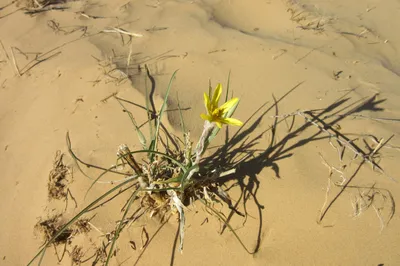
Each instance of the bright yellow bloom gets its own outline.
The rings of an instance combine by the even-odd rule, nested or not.
[[[233,98],[222,105],[222,106],[218,107],[218,103],[221,95],[222,89],[222,85],[218,84],[213,94],[212,99],[210,99],[210,96],[204,93],[204,98],[205,106],[207,110],[207,114],[201,114],[201,118],[208,121],[213,122],[220,128],[222,127],[222,124],[229,124],[239,126],[243,125],[243,123],[237,119],[225,117],[229,110],[235,106],[239,100],[238,98]]]

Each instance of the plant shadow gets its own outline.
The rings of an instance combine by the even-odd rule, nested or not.
[[[350,144],[352,149],[355,153],[371,163],[377,168],[383,170],[370,156],[375,151],[370,148],[366,150],[357,146],[347,134],[341,133],[335,126],[341,121],[364,111],[379,112],[385,110],[380,106],[387,99],[378,99],[378,94],[353,101],[349,95],[354,91],[349,91],[324,108],[299,112],[288,115],[281,115],[279,111],[279,104],[304,83],[300,82],[277,100],[272,94],[273,103],[267,107],[268,102],[260,106],[249,118],[237,132],[230,136],[229,127],[225,127],[225,143],[201,161],[199,176],[212,176],[208,169],[214,170],[217,165],[219,174],[235,169],[234,173],[225,175],[215,180],[218,186],[228,187],[227,191],[233,187],[239,187],[240,195],[234,204],[227,202],[230,209],[220,233],[222,235],[235,214],[243,217],[245,225],[248,216],[247,205],[250,199],[255,203],[257,210],[257,219],[258,223],[256,243],[250,253],[254,254],[259,250],[262,238],[263,224],[263,206],[258,197],[258,193],[260,186],[260,174],[263,169],[270,168],[274,171],[276,178],[281,178],[278,161],[292,157],[296,149],[315,141],[324,140],[340,139]],[[156,111],[152,99],[156,86],[156,82],[146,66],[146,73],[151,83],[151,90],[149,94],[151,105],[151,120],[156,118]],[[253,137],[253,133],[257,129],[269,113],[273,118],[272,126]],[[179,229],[175,235],[172,247],[170,265],[174,265]],[[286,123],[287,133],[281,140],[277,140],[276,135],[278,128],[282,123]],[[257,148],[266,134],[270,134],[270,140],[266,149]],[[340,195],[348,187],[349,181],[334,199],[325,211],[325,214]],[[304,132],[314,126],[317,132],[307,137],[302,137]],[[304,117],[306,121],[296,128],[296,118],[299,114]],[[168,135],[167,129],[163,128],[170,140],[180,137]],[[342,154],[346,147],[338,143],[342,148]],[[239,211],[240,204],[244,213]],[[178,148],[179,142],[173,145]],[[350,180],[357,174],[358,169]],[[221,197],[222,202],[227,200]]]
[[[243,216],[245,225],[248,215],[246,206],[251,198],[257,207],[258,218],[257,238],[253,253],[257,252],[260,248],[263,225],[263,206],[258,197],[261,179],[259,175],[264,168],[271,168],[274,172],[277,179],[281,178],[278,161],[292,157],[296,149],[315,141],[326,139],[330,141],[334,139],[339,139],[352,145],[344,148],[352,148],[364,160],[370,161],[377,169],[383,169],[370,157],[372,149],[365,151],[354,143],[352,139],[339,131],[335,126],[339,122],[360,112],[365,111],[379,112],[385,110],[379,106],[386,100],[378,100],[377,95],[352,102],[348,92],[326,107],[321,109],[298,112],[288,115],[279,115],[279,104],[303,83],[299,83],[278,99],[273,96],[274,101],[267,109],[265,104],[256,110],[253,114],[233,136],[229,138],[229,127],[225,128],[225,143],[201,162],[201,169],[205,169],[201,176],[209,174],[206,169],[212,169],[218,166],[219,173],[229,172],[229,170],[235,169],[234,173],[218,178],[216,182],[221,186],[231,188],[238,185],[241,194],[235,204],[230,206],[230,212],[226,217],[226,222],[220,233],[224,232],[226,226],[235,214]],[[273,113],[273,121],[271,127],[255,136],[251,135],[269,113]],[[276,133],[282,122],[286,123],[287,133],[281,140],[277,140]],[[271,139],[266,149],[257,148],[268,132]],[[310,136],[302,138],[302,133],[311,127],[316,127],[316,132]],[[295,121],[298,114],[306,118],[305,122],[295,129]],[[244,213],[243,215],[238,211],[240,203]],[[347,187],[347,183],[343,190]]]
[[[227,191],[233,187],[239,187],[240,191],[239,199],[234,204],[223,197],[219,198],[228,204],[230,211],[228,215],[224,216],[224,225],[219,234],[223,234],[227,227],[232,230],[229,223],[235,214],[244,218],[243,226],[246,222],[248,216],[247,207],[250,199],[255,203],[257,210],[257,219],[258,223],[256,243],[250,252],[243,243],[239,240],[248,253],[253,254],[259,250],[261,243],[263,227],[263,211],[264,207],[258,196],[260,185],[260,174],[264,168],[271,168],[274,172],[277,179],[281,178],[279,161],[293,156],[295,149],[319,140],[343,140],[337,144],[349,143],[351,149],[364,160],[369,160],[376,168],[382,169],[371,157],[376,151],[370,148],[366,151],[355,144],[349,136],[340,132],[335,126],[341,121],[363,111],[379,112],[385,110],[379,106],[386,99],[378,99],[378,94],[355,101],[352,101],[349,95],[352,91],[346,93],[324,108],[297,112],[287,115],[281,115],[279,109],[281,103],[304,83],[300,82],[281,97],[277,99],[272,95],[273,103],[268,107],[266,102],[258,108],[243,125],[240,129],[230,136],[229,127],[225,127],[225,143],[201,161],[197,178],[206,176],[211,177],[216,175],[212,170],[216,170],[220,175],[212,181],[219,187],[228,187]],[[118,97],[114,97],[120,101],[131,104],[148,112],[148,120],[138,128],[148,123],[154,123],[158,117],[153,98],[157,87],[156,81],[146,66],[146,77],[150,80],[150,91],[146,92],[149,104],[145,107]],[[166,150],[166,154],[171,154],[178,150],[182,150],[180,146],[184,141],[168,131],[161,121],[161,130],[164,134],[165,140],[160,136],[160,140]],[[253,134],[267,116],[272,118],[272,125],[267,129],[256,135]],[[179,230],[177,230],[172,246],[170,265],[174,264]],[[277,129],[284,123],[287,127],[287,134],[279,141],[276,136]],[[270,134],[270,140],[265,149],[258,148],[264,139],[265,134]],[[311,127],[316,127],[316,132],[310,136],[303,133]],[[305,122],[296,127],[296,120],[299,116],[305,118]],[[189,110],[191,108],[179,108],[179,110],[170,109],[165,112]],[[136,266],[146,249],[144,249],[135,263]],[[342,191],[347,188],[347,182]],[[158,229],[152,238],[160,231]],[[243,213],[238,210],[241,206]],[[217,192],[213,194],[220,196]],[[203,182],[198,179],[199,183]]]

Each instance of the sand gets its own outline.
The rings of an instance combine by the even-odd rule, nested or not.
[[[328,180],[346,184],[360,163],[360,158],[353,160],[354,153],[347,148],[342,159],[325,133],[312,124],[302,127],[306,121],[299,112],[290,133],[291,118],[277,125],[273,141],[276,149],[247,163],[230,184],[240,183],[229,192],[235,203],[243,187],[249,197],[246,206],[248,214],[246,222],[238,215],[233,215],[232,224],[249,250],[258,249],[255,255],[248,255],[228,229],[221,233],[221,223],[198,204],[188,212],[184,251],[181,255],[174,247],[177,224],[175,216],[161,228],[138,261],[138,265],[325,265],[396,265],[400,263],[400,220],[397,213],[391,214],[400,197],[399,173],[400,91],[400,34],[400,2],[395,0],[375,1],[240,0],[168,1],[135,0],[95,1],[88,0],[70,1],[52,7],[66,7],[27,15],[23,8],[30,2],[1,0],[0,5],[0,124],[1,214],[0,265],[26,265],[44,241],[34,227],[39,219],[61,212],[65,221],[113,185],[97,184],[85,199],[85,194],[91,182],[78,171],[67,150],[65,135],[69,132],[74,150],[79,157],[90,163],[108,167],[115,163],[117,146],[124,143],[135,149],[141,148],[132,126],[113,95],[145,105],[146,63],[156,81],[155,104],[160,109],[171,74],[179,68],[168,102],[168,109],[184,108],[183,116],[194,142],[200,136],[203,122],[198,114],[205,112],[202,93],[208,90],[208,82],[225,84],[230,73],[231,91],[241,102],[234,116],[244,122],[259,108],[266,104],[243,128],[244,137],[254,141],[253,150],[265,151],[271,143],[274,115],[283,116],[297,111],[324,110],[320,118],[355,143],[367,153],[372,151],[380,140],[391,140],[374,156],[386,175],[365,163],[333,204],[321,221],[321,211],[341,190]],[[121,215],[120,209],[128,198],[120,197],[99,210],[90,223],[96,228],[73,239],[73,245],[82,246],[86,258],[91,256],[103,233],[110,232]],[[159,222],[146,216],[122,235],[118,242],[118,256],[112,260],[112,265],[133,265],[141,252],[140,236],[144,227],[152,237],[159,227]],[[64,162],[72,169],[74,181],[69,186],[78,206],[71,199],[64,213],[65,202],[49,201],[47,185],[57,149],[65,153]],[[171,110],[164,120],[171,132],[181,134],[179,113]],[[53,248],[48,248],[43,265],[56,265],[57,261]],[[128,106],[139,123],[146,121],[146,114],[138,108]],[[109,32],[116,28],[124,29],[136,36]],[[224,144],[223,133],[217,136],[216,144]],[[72,265],[67,254],[61,265]],[[361,199],[371,203],[360,210]],[[239,128],[229,127],[230,137]],[[128,241],[135,241],[137,249],[132,249]],[[277,110],[273,105],[274,97],[279,101]],[[243,201],[237,208],[244,213]]]

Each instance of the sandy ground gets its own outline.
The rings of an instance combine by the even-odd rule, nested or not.
[[[146,93],[146,74],[143,66],[147,64],[156,82],[155,98],[157,107],[161,106],[168,82],[173,72],[179,68],[168,103],[168,109],[176,109],[179,100],[187,127],[195,141],[201,133],[202,123],[199,114],[204,111],[202,93],[208,89],[208,81],[225,83],[231,71],[231,90],[241,101],[235,116],[245,122],[259,108],[267,104],[241,128],[243,142],[253,140],[260,154],[269,147],[272,138],[275,149],[245,164],[235,182],[240,183],[230,191],[232,198],[237,201],[242,187],[250,198],[246,204],[239,203],[238,209],[243,212],[245,205],[249,216],[244,224],[244,218],[234,214],[232,224],[250,251],[259,246],[257,254],[249,256],[227,229],[221,236],[221,224],[199,205],[188,213],[184,253],[180,254],[174,248],[177,223],[173,217],[159,232],[138,261],[139,265],[348,265],[400,265],[400,220],[397,212],[392,214],[400,199],[399,181],[400,83],[400,2],[396,0],[370,0],[366,1],[260,0],[245,1],[235,0],[174,1],[128,0],[70,1],[61,5],[65,10],[49,10],[31,15],[23,13],[26,2],[0,0],[0,126],[1,212],[0,265],[26,265],[43,242],[34,227],[40,217],[62,212],[67,220],[112,185],[99,184],[84,198],[91,181],[78,172],[67,152],[64,135],[69,131],[75,152],[89,163],[109,166],[114,163],[118,145],[126,143],[133,149],[140,147],[129,119],[115,100],[106,98],[114,93],[119,97],[144,105]],[[393,138],[373,156],[387,174],[381,174],[366,162],[350,181],[361,160],[349,149],[345,150],[343,158],[339,159],[338,144],[314,126],[298,115],[290,132],[291,118],[277,125],[275,136],[270,129],[276,114],[281,116],[298,111],[315,110],[321,120],[354,142],[367,155],[377,147],[377,141]],[[57,149],[67,154],[64,160],[73,170],[74,181],[69,187],[78,204],[76,209],[71,199],[64,213],[65,202],[49,202],[47,192],[48,178]],[[103,233],[113,230],[126,198],[121,197],[100,209],[90,223],[98,229],[74,239],[74,245],[82,246],[86,257],[93,255],[93,246]],[[157,220],[145,217],[118,239],[118,256],[111,261],[113,265],[133,265],[140,254],[140,235],[144,227],[152,237],[159,227]],[[179,112],[170,111],[165,122],[173,133],[180,135]],[[57,261],[52,247],[48,249],[43,265],[56,265]],[[130,39],[128,35],[103,31],[115,27],[143,36]],[[138,122],[144,122],[147,116],[141,109],[128,106]],[[326,207],[338,195],[322,220],[320,208]],[[331,182],[345,184],[350,180],[348,186],[340,195],[341,187]],[[61,265],[71,265],[71,260],[67,254]],[[137,251],[130,248],[129,240],[137,243]],[[223,143],[224,135],[220,134],[216,142]],[[274,97],[279,101],[278,108],[273,107]],[[230,137],[238,129],[231,126]]]

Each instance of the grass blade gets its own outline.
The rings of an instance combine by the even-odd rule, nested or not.
[[[181,106],[180,106],[178,94],[177,95],[178,106],[180,117],[181,127],[181,131],[184,133],[186,133],[186,129],[183,117]]]
[[[154,146],[152,150],[157,150],[157,143],[158,139],[159,131],[160,126],[162,117],[166,107],[169,94],[170,91],[172,86],[172,83],[175,77],[178,70],[176,70],[173,74],[169,82],[164,100],[163,104],[157,117],[156,125],[156,129],[154,137],[152,141],[154,141]],[[155,156],[153,155],[151,158],[152,158]]]
[[[102,177],[109,172],[111,171],[108,171],[115,166],[112,166],[111,168],[107,169],[102,173],[95,179],[94,180],[91,184],[90,186],[86,192],[84,198],[86,199],[87,196],[89,192],[92,188],[100,179]],[[131,177],[130,178],[128,178],[132,180],[137,178],[138,177],[140,176],[136,175]]]
[[[131,196],[127,205],[125,211],[117,228],[114,235],[109,252],[108,253],[107,259],[105,263],[106,266],[108,265],[112,255],[112,251],[113,251],[117,238],[118,240],[119,235],[123,228],[123,222],[132,204],[136,198],[137,193],[141,190],[140,189],[136,189]]]
[[[172,157],[162,152],[151,150],[137,150],[139,151],[134,151],[130,152],[130,154],[143,153],[157,154],[162,156],[168,159],[172,162],[178,166],[185,172],[187,172],[187,167],[183,165],[183,164]],[[122,155],[121,157],[118,158],[122,158]]]
[[[230,89],[230,80],[231,72],[230,70],[228,74],[227,85],[227,89],[225,97],[225,102],[229,101],[228,100],[228,97]]]
[[[146,139],[144,135],[141,131],[136,122],[131,112],[127,110],[120,100],[118,98],[114,97],[118,102],[121,106],[123,108],[124,112],[126,112],[130,118],[133,125],[138,136],[140,142],[143,148],[143,149],[147,149],[147,143]]]
[[[149,93],[147,83],[148,85],[148,80],[146,77],[145,82],[145,92],[146,108],[148,119],[150,123],[149,124],[150,136],[152,139],[153,141],[154,137],[154,126],[152,122],[151,122],[156,111],[151,109],[151,104],[150,97],[151,97]],[[147,77],[151,76],[150,75],[149,70],[146,65]],[[153,142],[152,140],[150,146],[149,144],[149,149],[152,150],[152,142]]]
[[[156,151],[148,150],[137,150],[139,151],[135,151],[128,153],[131,154],[141,153],[156,154],[160,155],[164,157],[165,157],[170,160],[182,169],[182,170],[185,174],[187,171],[187,169],[183,164],[176,160],[172,157],[164,153]],[[112,166],[112,167],[108,169],[107,169],[95,179],[94,180],[89,188],[86,193],[85,198],[89,192],[96,182],[98,182],[100,178],[110,171],[111,168],[115,167],[116,166]],[[117,160],[119,160],[128,155],[122,155],[124,156],[119,156]]]
[[[94,180],[94,179],[86,174],[81,168],[79,164],[80,163],[88,167],[89,168],[93,168],[101,170],[109,170],[109,172],[116,174],[127,176],[127,175],[128,174],[113,170],[112,169],[117,167],[118,165],[113,166],[113,168],[109,169],[87,163],[78,158],[72,150],[72,147],[69,135],[69,132],[67,132],[66,137],[66,141],[68,150],[71,156],[76,164],[78,169],[83,175],[92,180]]]

